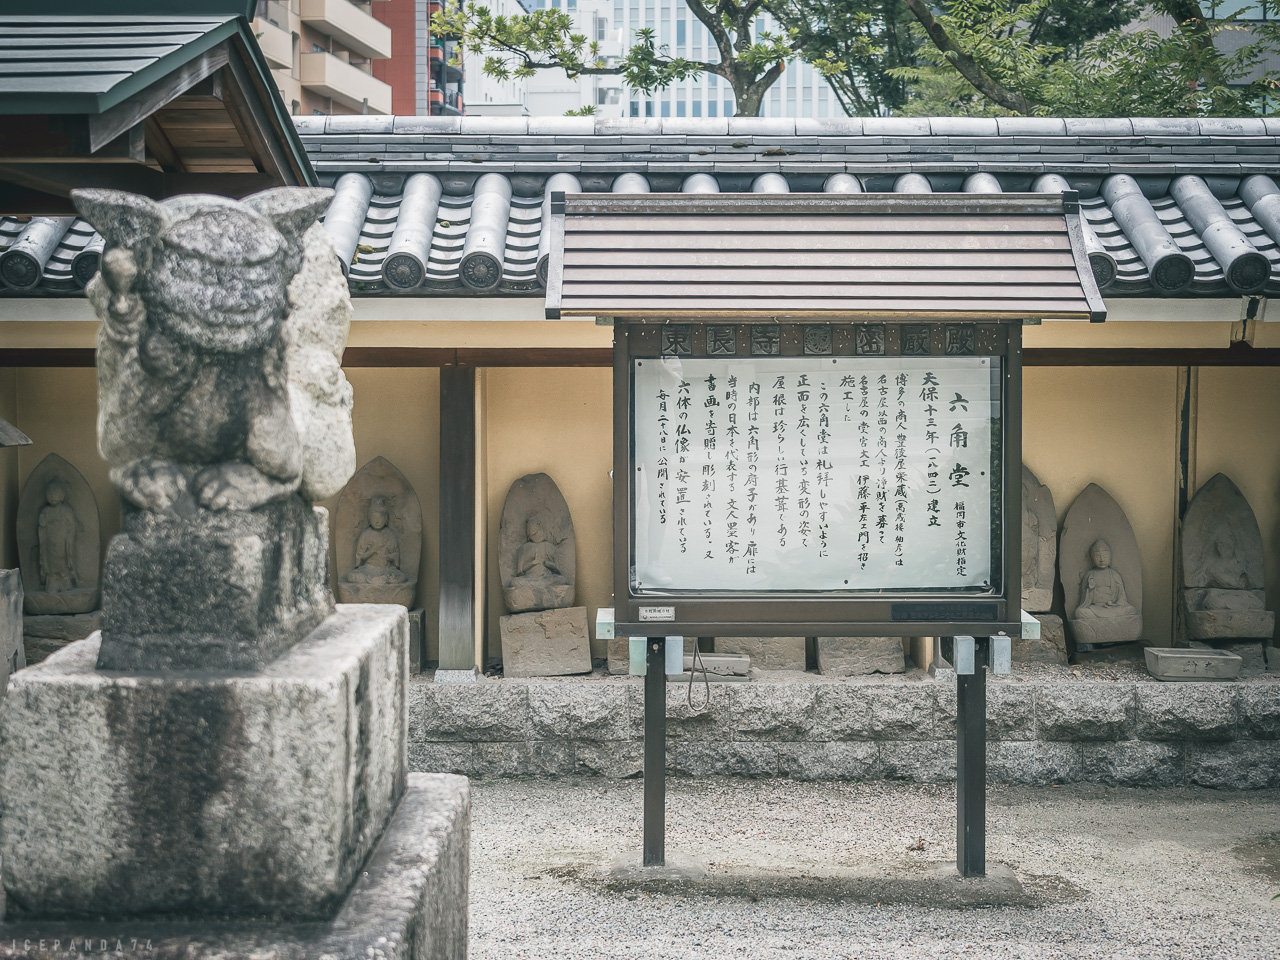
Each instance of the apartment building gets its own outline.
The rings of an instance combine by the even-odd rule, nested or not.
[[[393,110],[392,86],[375,74],[374,64],[389,59],[393,54],[392,27],[375,16],[375,9],[389,5],[389,0],[259,0],[252,27],[285,103],[293,115],[391,114]]]

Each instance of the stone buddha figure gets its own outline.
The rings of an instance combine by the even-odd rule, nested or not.
[[[558,545],[549,538],[549,521],[543,512],[534,512],[527,518],[525,526],[526,541],[516,550],[514,575],[504,586],[505,593],[514,600],[518,606],[528,610],[555,609],[572,605],[574,586],[560,570],[556,556]]]
[[[1137,610],[1128,602],[1122,575],[1111,567],[1111,548],[1105,540],[1099,539],[1090,547],[1090,556],[1093,566],[1081,576],[1080,602],[1075,611],[1075,619],[1091,619],[1110,620],[1137,616]]]
[[[412,488],[400,472],[385,458],[377,457],[366,464],[353,476],[341,493],[335,512],[335,542],[338,572],[336,587],[339,601],[345,603],[397,603],[412,609],[416,595],[422,533],[420,505]]]
[[[345,578],[347,582],[357,584],[393,585],[407,582],[407,578],[400,568],[400,550],[397,536],[388,526],[389,514],[386,498],[376,496],[370,499],[367,508],[367,526],[358,536],[355,546],[355,565]]]
[[[1196,493],[1187,509],[1182,528],[1182,574],[1189,640],[1254,640],[1270,638],[1274,632],[1274,613],[1266,610],[1261,533],[1251,507],[1239,489],[1223,474],[1216,474]]]
[[[59,593],[75,589],[80,586],[77,570],[76,544],[78,523],[75,513],[68,500],[69,493],[65,483],[55,476],[45,487],[45,505],[39,511],[37,523],[38,562],[42,590],[52,593]]]
[[[1064,610],[1077,651],[1088,651],[1095,645],[1135,642],[1143,636],[1141,555],[1132,528],[1120,505],[1099,485],[1090,483],[1077,497],[1068,511],[1063,525],[1059,553],[1060,576],[1064,595]]]

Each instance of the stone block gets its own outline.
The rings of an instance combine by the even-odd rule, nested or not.
[[[643,772],[643,744],[635,741],[585,741],[574,744],[574,755],[575,771],[582,774],[597,775],[615,779],[639,777]]]
[[[1040,785],[1078,781],[1081,777],[1083,765],[1080,744],[1038,740],[1034,741],[1007,741],[988,744],[988,775],[991,782]]]
[[[1187,744],[1185,750],[1185,780],[1196,785],[1220,789],[1259,789],[1280,785],[1280,742],[1240,740],[1229,743],[1199,743]]]
[[[1136,687],[1132,684],[1105,682],[1065,682],[1039,686],[1035,697],[1036,733],[1040,739],[1054,741],[1120,740],[1130,736],[1135,708]]]
[[[591,672],[592,666],[587,621],[587,611],[584,606],[528,613],[510,614],[500,618],[500,628],[504,677],[558,676]]]
[[[1228,683],[1185,682],[1173,686],[1153,683],[1144,683],[1137,686],[1136,734],[1140,740],[1228,740],[1234,735],[1237,716],[1235,701],[1236,685]]]
[[[876,673],[888,674],[905,672],[907,665],[902,639],[897,637],[817,637],[815,642],[819,672],[825,676],[845,677],[866,675]]]
[[[1020,683],[989,678],[987,689],[986,728],[988,740],[1030,740],[1035,738],[1034,725],[1034,687]],[[956,691],[954,687],[938,689],[937,705],[934,717],[933,734],[940,739],[954,739],[956,735]]]
[[[855,742],[808,742],[783,744],[779,755],[780,775],[804,781],[825,780],[868,780],[880,777],[879,750],[875,744]]]
[[[97,670],[98,636],[73,644],[44,662],[15,675],[0,708],[0,778],[6,784],[0,854],[9,910],[44,917],[220,914],[306,918],[331,916],[354,880],[405,790],[407,626],[403,608],[365,605],[341,607],[312,634],[254,676],[207,672],[182,677],[109,673]]]
[[[424,960],[465,960],[467,955],[470,817],[468,783],[461,777],[410,774],[404,798],[361,872],[334,915],[321,921],[282,923],[204,918],[186,921],[114,920],[81,920],[72,925],[21,919],[0,924],[0,956],[63,960],[70,954],[93,953],[123,945],[118,955],[181,957],[185,960],[225,960],[232,957],[420,958]]]
[[[434,683],[424,679],[410,684],[410,738],[414,741],[465,741],[474,742],[522,740],[527,738],[529,723],[528,688],[526,684],[487,680],[470,683]]]
[[[122,532],[111,539],[104,572],[101,669],[127,671],[205,669],[224,670],[259,669],[306,636],[334,609],[327,573],[328,552],[327,513],[309,506],[296,495],[254,510],[199,511],[193,516],[134,510],[125,513]]]
[[[885,779],[902,780],[920,783],[937,783],[954,781],[956,777],[957,749],[954,741],[931,741],[927,742],[884,742],[879,745],[880,768]]]
[[[23,637],[23,588],[20,572],[16,569],[0,569],[0,692],[4,691],[9,675],[26,665]]]
[[[1263,610],[1200,610],[1192,609],[1187,611],[1187,626],[1188,636],[1197,640],[1221,640],[1252,637],[1269,638],[1273,635],[1275,627],[1275,612]],[[1242,593],[1246,591],[1232,591]]]
[[[671,773],[696,777],[717,776],[773,777],[785,776],[789,764],[783,755],[793,744],[762,742],[715,741],[685,739],[669,742],[667,752],[667,768]]]
[[[642,736],[642,725],[639,718],[632,718],[629,709],[626,684],[618,682],[594,682],[572,683],[549,681],[540,682],[532,681],[528,683],[530,738],[534,740],[623,740]]]
[[[775,670],[804,671],[806,667],[806,642],[804,637],[787,638],[783,637],[716,637],[714,643],[715,653],[744,654],[750,656],[753,668]]]
[[[472,777],[479,779],[491,779],[517,777],[556,777],[573,773],[573,756],[572,745],[565,741],[528,741],[522,742],[475,743]]]
[[[1083,780],[1117,786],[1148,787],[1177,785],[1182,782],[1182,750],[1178,745],[1134,740],[1087,743],[1083,745]]]
[[[1236,701],[1240,736],[1261,739],[1280,739],[1280,685],[1269,681],[1243,684],[1236,690]]]
[[[766,685],[739,685],[732,687],[728,698],[732,739],[740,740],[801,741],[810,739],[815,715],[815,685],[811,683],[771,683]]]
[[[738,687],[726,684],[694,685],[691,695],[689,683],[668,680],[666,690],[667,733],[670,740],[689,739],[728,740],[739,739],[733,727],[733,702],[731,697]],[[643,726],[644,713],[643,682],[628,683],[628,702],[633,721]]]
[[[27,663],[38,663],[70,643],[84,639],[101,628],[102,612],[98,610],[81,614],[26,616],[23,621],[23,635]]]
[[[411,740],[408,745],[408,762],[410,770],[415,773],[444,773],[470,776],[475,770],[475,745],[470,743],[430,742],[416,742]]]
[[[1064,664],[1068,663],[1064,623],[1060,617],[1048,614],[1035,614],[1035,619],[1040,622],[1041,636],[1037,639],[1015,638],[1012,643],[1012,658],[1015,663],[1043,663]]]
[[[936,696],[932,684],[919,683],[885,684],[840,682],[814,685],[815,709],[815,729],[821,738],[837,740],[927,740],[934,737],[933,718]]]

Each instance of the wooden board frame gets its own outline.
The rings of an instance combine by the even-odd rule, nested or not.
[[[892,636],[1017,635],[1020,629],[1021,471],[1022,390],[1021,322],[978,323],[974,355],[999,358],[1003,371],[1000,430],[992,442],[999,452],[1001,530],[993,586],[987,591],[798,594],[780,593],[632,591],[630,572],[634,550],[632,360],[662,357],[662,321],[617,321],[615,327],[613,378],[614,430],[614,600],[617,636]],[[692,326],[690,358],[706,356],[706,325],[736,323],[739,329],[737,356],[748,357],[751,324],[731,318],[708,318]],[[854,357],[855,323],[833,323],[832,327],[832,356]],[[931,356],[945,357],[946,324],[931,323]],[[642,620],[641,607],[672,607],[672,619]],[[784,334],[783,355],[800,356],[800,337]],[[898,341],[896,331],[886,330],[886,356],[891,356]],[[782,324],[784,330],[804,324]]]

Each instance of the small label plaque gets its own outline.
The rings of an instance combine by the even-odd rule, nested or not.
[[[639,618],[640,622],[666,622],[675,620],[675,606],[641,606],[639,609]]]

